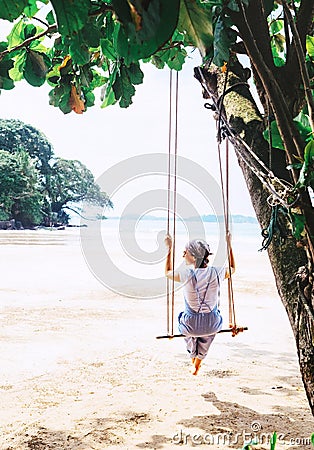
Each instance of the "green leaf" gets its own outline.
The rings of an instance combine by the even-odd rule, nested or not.
[[[314,36],[311,36],[307,35],[306,38],[306,48],[307,52],[312,59],[314,56]]]
[[[292,223],[292,233],[294,237],[298,240],[301,238],[302,234],[304,231],[304,229],[306,221],[304,215],[292,212],[291,211],[290,215]],[[276,447],[271,447],[271,449],[274,448]]]
[[[213,62],[219,67],[223,67],[224,63],[229,61],[230,51],[230,47],[236,42],[237,34],[231,27],[232,24],[227,16],[223,18],[220,16],[217,21],[215,26],[214,37],[214,55]]]
[[[7,0],[0,0],[0,18],[6,20],[8,20],[12,22],[21,15],[21,14],[28,3],[28,0],[17,0],[13,1]]]
[[[95,70],[92,70],[92,79],[90,83],[90,87],[94,90],[96,88],[103,86],[107,83],[108,79],[108,78],[101,75]]]
[[[285,150],[285,148],[278,129],[276,121],[272,121],[271,124],[271,144],[273,148],[277,148],[280,149]],[[269,133],[269,129],[267,128],[263,133],[264,138],[269,142],[270,138]]]
[[[85,26],[82,31],[82,35],[84,39],[84,40],[89,47],[97,48],[100,44],[100,40],[102,35],[100,27],[95,24],[97,23],[92,22],[88,22]]]
[[[110,90],[106,90],[105,98],[104,99],[101,105],[101,108],[104,108],[113,105],[117,102],[114,92],[112,88],[108,89]]]
[[[0,89],[2,89],[9,90],[14,88],[14,84],[13,80],[9,77],[9,72],[12,68],[14,63],[11,59],[3,59],[0,63]]]
[[[72,107],[70,105],[70,93],[69,95],[65,94],[60,98],[59,105],[59,109],[65,114],[67,114],[71,112],[72,111]]]
[[[136,2],[136,8],[133,4],[133,10],[131,15],[130,5],[127,0],[113,0],[112,2],[114,9],[120,8],[118,16],[121,23],[121,27],[116,27],[114,35],[116,35],[115,44],[116,52],[119,56],[124,58],[125,64],[129,65],[133,62],[151,56],[170,39],[176,27],[178,19],[180,0],[152,0],[149,2]]]
[[[275,450],[275,448],[277,440],[277,434],[278,433],[274,432],[271,438],[270,443],[270,450]]]
[[[83,93],[84,95],[85,103],[85,107],[90,107],[94,105],[95,101],[95,96],[92,91],[82,88]]]
[[[285,63],[286,63],[284,59],[278,56],[274,56],[273,58],[275,66],[277,67],[281,67],[285,65]]]
[[[311,126],[310,122],[309,117],[308,115],[301,111],[294,119],[295,121],[300,123],[306,128],[309,130],[311,130]]]
[[[127,70],[125,66],[120,66],[120,74],[117,74],[116,79],[113,85],[114,94],[117,101],[119,100],[120,107],[125,108],[132,104],[132,98],[135,93],[135,89],[130,80]]]
[[[37,1],[35,0],[28,0],[28,4],[24,9],[24,13],[27,17],[31,18],[39,11],[39,7],[37,5]]]
[[[54,16],[53,11],[51,11],[47,14],[46,19],[47,23],[50,25],[56,24],[55,23],[56,21]]]
[[[32,24],[26,24],[23,31],[24,31],[24,40],[32,37],[35,36],[37,28]]]
[[[34,51],[36,51],[42,53],[48,53],[48,51],[47,47],[42,44],[41,40],[35,40],[30,43],[29,48]]]
[[[79,65],[83,65],[89,63],[90,59],[90,54],[89,49],[83,38],[82,33],[78,32],[77,34],[70,38],[69,52],[73,60],[73,62]]]
[[[24,41],[24,32],[25,24],[23,20],[19,20],[13,27],[10,33],[7,37],[8,43],[8,48],[9,50],[20,44]]]
[[[104,108],[111,105],[115,104],[117,100],[116,101],[115,94],[113,89],[113,85],[115,82],[116,78],[118,74],[118,64],[115,64],[113,69],[109,77],[104,93],[104,99],[101,108]]]
[[[314,447],[314,432],[311,436],[311,442]]]
[[[272,21],[269,28],[270,30],[271,35],[275,35],[279,33],[283,28],[283,21],[281,18],[280,20],[276,20]]]
[[[80,72],[79,76],[80,80],[80,85],[83,87],[89,88],[90,86],[90,82],[92,81],[93,77],[91,70],[89,66],[90,65],[85,65],[80,68]]]
[[[310,125],[305,125],[301,122],[295,119],[294,118],[294,122],[301,136],[304,141],[305,142],[309,141],[310,137],[311,139],[312,130]]]
[[[211,10],[209,10],[200,5],[196,0],[193,1],[183,0],[180,6],[180,13],[178,26],[178,30],[182,30],[186,31],[188,40],[192,46],[198,48],[203,58],[205,58],[213,52],[213,38],[214,40],[213,32],[212,15]]]
[[[100,42],[101,49],[104,55],[111,60],[117,60],[118,58],[114,47],[111,41],[110,40],[105,38],[106,39],[101,39]]]
[[[312,139],[306,146],[304,152],[304,161],[307,166],[309,166],[314,163],[314,140]]]
[[[151,59],[152,64],[153,64],[159,69],[163,69],[165,65],[165,63],[159,56],[155,55],[153,55]]]
[[[0,53],[6,50],[7,50],[8,46],[8,43],[4,41],[1,41],[0,44]]]
[[[303,141],[306,142],[311,138],[311,134],[312,132],[308,117],[304,113],[300,112],[299,115],[294,118],[295,125],[298,130]],[[281,149],[285,150],[285,148],[278,129],[276,121],[271,121],[271,129],[272,147]],[[269,132],[268,127],[263,133],[264,138],[269,142]]]
[[[55,107],[59,107],[61,111],[65,114],[69,113],[73,110],[72,109],[69,103],[71,90],[71,86],[68,84],[64,84],[66,85],[61,85],[56,87],[52,90],[49,93],[49,103]]]
[[[51,0],[56,15],[59,33],[63,36],[70,36],[74,35],[83,28],[87,21],[88,17],[88,12],[90,5],[90,0],[77,0],[73,1],[65,0]]]
[[[306,187],[307,186],[311,186],[313,189],[314,177],[314,140],[312,139],[306,146],[304,152],[304,161],[300,172],[298,181],[296,185],[296,188]]]
[[[119,21],[122,23],[127,24],[132,22],[132,18],[131,13],[130,6],[127,0],[112,0],[112,4],[115,12],[118,17]]]
[[[133,85],[137,85],[142,83],[143,81],[144,75],[140,68],[140,67],[139,63],[130,63],[132,64],[128,67],[126,67],[127,72],[131,82]]]
[[[167,64],[170,69],[173,69],[178,71],[182,69],[183,64],[184,64],[187,53],[185,49],[180,47],[169,48],[168,50],[159,52],[159,55],[162,61],[163,61]]]
[[[9,73],[11,78],[15,81],[19,81],[24,78],[23,77],[23,73],[26,61],[27,54],[25,49],[22,49],[15,59],[14,66],[10,71]]]
[[[59,66],[57,65],[55,66],[52,67],[52,68],[46,76],[46,78],[49,84],[57,84],[60,78],[60,73]]]
[[[30,50],[27,54],[26,59],[24,70],[24,77],[28,83],[32,85],[37,87],[43,85],[46,80],[46,75],[48,71],[47,58],[44,54]]]

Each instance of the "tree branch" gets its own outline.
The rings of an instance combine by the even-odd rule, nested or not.
[[[310,80],[308,72],[306,67],[305,60],[305,56],[302,44],[300,35],[292,16],[291,12],[287,4],[286,0],[282,0],[282,4],[294,39],[294,47],[296,51],[297,56],[300,70],[304,87],[305,96],[307,103],[309,114],[310,124],[313,133],[314,131],[314,104],[311,87],[310,86]]]
[[[240,1],[239,5],[242,16],[242,20],[239,26],[241,29],[241,33],[246,37],[243,39],[252,64],[257,72],[266,93],[271,103],[272,109],[275,115],[276,120],[279,127],[286,150],[289,163],[293,163],[295,153],[301,157],[303,156],[302,145],[299,134],[295,127],[293,120],[280,86],[271,69],[266,63],[265,59],[258,46],[253,33],[243,5]],[[297,182],[298,176],[295,170],[293,173],[294,181]]]
[[[29,38],[24,41],[16,46],[8,50],[4,50],[4,51],[0,53],[0,61],[8,54],[15,51],[28,46],[31,42],[47,35],[50,33],[54,33],[58,31],[58,25],[54,24],[50,26],[40,19],[36,17],[33,17],[33,19],[37,20],[41,23],[47,27],[48,28],[44,31],[35,36]],[[102,4],[101,7],[94,11],[89,13],[89,17],[93,17],[98,16],[105,13],[109,11],[114,11],[112,7],[110,5]]]
[[[302,83],[302,79],[298,64],[298,59],[295,48],[290,41],[290,45],[287,45],[286,64],[281,67],[275,69],[280,75],[283,82],[281,83],[283,91],[288,103],[290,101],[290,110],[292,111],[292,115],[295,116],[299,113],[304,104],[302,97],[303,90],[300,90],[300,84]],[[296,27],[297,27],[301,41],[303,50],[305,47],[305,42],[306,36],[309,32],[311,27],[314,10],[314,0],[302,0],[300,7],[297,9],[292,1],[290,4],[290,12],[294,11]],[[285,21],[285,31],[286,39],[289,34],[286,30],[287,18],[285,13],[284,17]],[[291,91],[295,91],[295,95],[291,96]]]
[[[28,46],[30,43],[36,40],[49,34],[49,33],[53,33],[57,31],[57,29],[58,29],[56,24],[49,26],[46,30],[38,34],[27,39],[21,43],[10,49],[4,50],[4,51],[0,53],[0,61],[8,54],[15,51]]]
[[[271,44],[267,22],[264,9],[264,5],[262,1],[258,0],[259,1],[250,2],[246,10],[246,15],[251,26],[254,31],[254,37],[252,33],[251,37],[255,42],[258,48],[262,50],[262,55],[264,60],[269,67],[274,67],[274,65],[271,48]],[[235,23],[239,23],[243,18],[243,14],[240,13],[230,12],[231,17],[234,19]],[[242,0],[237,0],[240,10],[243,8]],[[239,26],[238,27],[240,35],[243,27]]]
[[[312,20],[314,12],[314,0],[302,0],[301,3],[298,13],[296,15],[296,25],[303,47],[305,44],[306,35],[309,34],[312,24]]]

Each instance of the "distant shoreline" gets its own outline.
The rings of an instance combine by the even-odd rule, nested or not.
[[[35,226],[32,228],[10,228],[0,227],[0,231],[27,231],[50,230],[63,230],[71,228],[80,228],[89,226],[85,223],[83,224],[74,222],[67,225],[62,225],[57,227],[53,227]],[[167,217],[162,217],[147,215],[140,216],[134,215],[135,216],[130,215],[128,216],[118,216],[106,217],[104,221],[115,221],[119,220],[132,221],[136,221],[140,220],[147,221],[167,221]],[[206,215],[201,216],[184,218],[179,218],[178,221],[187,222],[199,222],[200,220],[205,223],[224,223],[224,216]],[[251,216],[237,215],[231,215],[231,223],[235,224],[237,223],[258,224],[257,219]],[[170,217],[170,221],[172,221],[174,217]]]
[[[204,222],[215,223],[219,223],[224,222],[224,216],[206,215],[201,215],[203,216],[183,218],[182,221],[188,222],[199,221],[200,219]],[[251,216],[239,215],[231,215],[231,219],[232,223],[252,223],[257,224],[258,222],[256,218]],[[140,217],[140,221],[141,220],[149,221],[147,220],[163,221],[167,220],[167,217],[163,217],[144,215]],[[123,220],[139,220],[139,216],[135,216],[128,215],[130,216],[123,216]],[[107,217],[106,221],[107,220],[121,220],[121,216],[114,216],[112,217]]]

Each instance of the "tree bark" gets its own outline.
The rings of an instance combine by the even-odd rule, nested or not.
[[[264,123],[246,82],[245,72],[239,65],[236,73],[230,72],[228,76],[227,93],[222,100],[222,94],[224,90],[224,75],[215,67],[195,69],[195,76],[202,84],[204,97],[212,100],[214,109],[219,109],[222,117],[221,122],[226,129],[225,133],[235,149],[249,192],[256,215],[262,229],[268,226],[271,214],[271,209],[267,200],[270,194],[267,188],[239,154],[245,155],[249,161],[247,146],[251,147],[256,155],[267,165],[269,158],[269,149],[268,144],[263,137]],[[273,238],[267,250],[276,282],[279,295],[287,313],[295,339],[298,355],[301,375],[311,411],[314,416],[314,339],[313,276],[312,269],[305,247],[295,239],[289,229],[290,225],[286,215],[280,218],[286,227],[288,238],[283,242]],[[272,149],[273,171],[280,178],[289,179],[289,174],[286,168],[286,160],[284,152],[277,149]],[[231,84],[237,85],[232,89]],[[223,100],[223,107],[220,106]]]

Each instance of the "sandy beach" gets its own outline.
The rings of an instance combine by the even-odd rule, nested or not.
[[[146,299],[124,297],[109,290],[95,278],[86,265],[80,246],[79,229],[69,229],[62,231],[1,231],[0,238],[2,256],[0,262],[1,284],[1,358],[0,381],[1,406],[0,429],[0,450],[54,450],[149,449],[202,448],[217,449],[242,449],[244,440],[259,439],[256,449],[269,449],[269,438],[275,430],[278,434],[277,450],[311,449],[309,438],[314,429],[314,423],[300,377],[294,341],[286,315],[279,299],[266,253],[243,253],[235,240],[235,252],[237,256],[237,270],[234,278],[238,323],[248,326],[249,330],[233,338],[230,333],[220,334],[216,339],[197,377],[192,375],[190,363],[182,338],[157,340],[156,336],[165,333],[165,297]],[[176,308],[180,310],[182,303],[181,292],[176,294]]]

